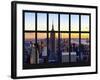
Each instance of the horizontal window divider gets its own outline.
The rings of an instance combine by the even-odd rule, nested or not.
[[[90,31],[54,31],[56,33],[60,33],[58,32],[63,33],[90,33]],[[37,32],[41,32],[41,33],[45,32],[46,33],[53,32],[51,31],[38,31],[37,29]],[[25,31],[23,32],[36,32],[36,31],[29,30],[27,30]]]
[[[90,33],[90,31],[82,31],[79,33]]]
[[[90,33],[90,31],[60,31],[60,33]]]
[[[33,32],[37,32],[35,31],[30,31],[26,30],[28,31],[23,31],[28,33]]]
[[[90,15],[90,13],[77,13],[73,12],[75,13],[71,12],[62,12],[58,11],[60,12],[55,11],[57,12],[53,11],[41,11],[37,10],[39,11],[35,10],[23,10],[23,12],[31,12],[36,13],[34,12],[41,13],[50,13],[59,14],[57,13],[64,14],[70,14],[83,15]]]

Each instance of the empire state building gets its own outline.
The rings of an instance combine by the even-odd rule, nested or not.
[[[53,53],[55,53],[55,36],[54,25],[52,23],[52,27],[50,35],[50,51]]]

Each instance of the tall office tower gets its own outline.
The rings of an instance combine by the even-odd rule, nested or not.
[[[50,47],[50,51],[53,53],[55,53],[55,36],[54,25],[52,23],[52,29],[50,35],[50,44],[49,42]]]

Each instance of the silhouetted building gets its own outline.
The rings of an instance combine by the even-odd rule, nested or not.
[[[49,42],[50,47],[50,51],[53,53],[55,53],[55,33],[53,23],[52,25],[52,29],[50,35],[50,44]]]

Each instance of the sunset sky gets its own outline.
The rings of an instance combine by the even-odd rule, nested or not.
[[[35,39],[35,33],[25,33],[24,36],[25,34],[25,39]],[[37,39],[42,39],[47,38],[47,34],[45,33],[37,33]],[[61,33],[60,36],[60,38],[69,38],[69,34],[67,33]],[[71,33],[71,38],[79,38],[79,34],[77,33]],[[81,38],[87,38],[85,39],[89,38],[89,34],[87,33],[82,33],[81,36]],[[58,38],[58,33],[55,33],[55,37]],[[49,33],[49,37],[50,39],[50,35]]]
[[[35,13],[27,12],[25,12],[25,30],[34,30],[35,32]],[[37,13],[37,30],[44,31],[42,30],[46,31],[47,29],[47,17],[46,13]],[[69,29],[69,15],[67,14],[61,14],[60,17],[60,30],[63,31],[68,31]],[[57,31],[58,31],[58,14],[49,14],[49,31],[51,31],[52,27],[52,23],[54,26],[54,30]],[[71,31],[78,31],[79,29],[79,15],[71,15]],[[81,31],[89,31],[89,16],[87,15],[81,15]],[[25,33],[25,38],[27,39],[31,38],[29,39],[34,38],[35,38],[35,37],[34,33]],[[37,36],[39,38],[46,38],[46,34],[44,33],[45,34],[41,33],[38,33]],[[68,33],[62,33],[61,36],[63,38],[67,38],[69,37]],[[88,38],[89,36],[89,34],[83,33],[85,34],[81,34],[82,38]],[[73,34],[75,33],[71,34],[71,37],[74,38],[78,38],[79,36],[79,34]],[[58,35],[58,34],[55,34],[57,39]]]

